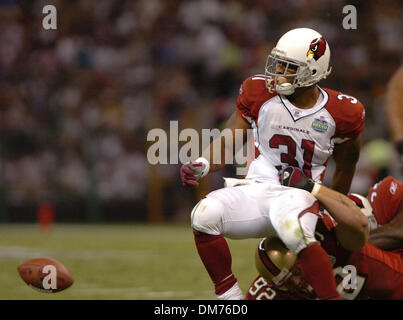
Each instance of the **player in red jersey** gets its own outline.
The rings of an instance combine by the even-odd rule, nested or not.
[[[257,155],[250,165],[246,179],[240,180],[225,188],[212,192],[192,209],[191,221],[198,253],[215,286],[215,291],[219,299],[241,299],[243,295],[231,270],[231,253],[224,237],[235,239],[258,238],[268,235],[278,236],[298,258],[303,274],[321,299],[339,298],[331,266],[326,253],[318,243],[313,234],[318,217],[314,197],[305,191],[283,187],[279,181],[279,172],[287,166],[298,166],[310,177],[319,183],[323,180],[328,160],[333,155],[336,165],[331,188],[346,194],[350,187],[360,149],[365,113],[363,105],[355,98],[337,91],[320,87],[316,84],[330,74],[330,48],[323,36],[312,29],[298,28],[284,34],[268,57],[264,75],[258,75],[247,78],[242,84],[237,101],[237,109],[227,122],[227,127],[234,137],[236,129],[241,129],[246,137],[247,129],[253,128]],[[223,135],[209,146],[200,158],[181,167],[182,184],[197,187],[197,181],[208,173],[224,168],[226,151],[235,149],[233,143],[227,143],[227,136]],[[221,153],[213,154],[216,146],[221,147]]]
[[[337,238],[331,230],[318,231],[318,237],[322,237],[322,245],[329,253],[333,263],[335,277],[338,285],[337,289],[341,297],[348,300],[359,299],[403,299],[403,272],[402,268],[403,258],[400,254],[380,249],[370,243],[366,244],[361,250],[352,252],[344,249],[337,243]],[[306,281],[302,275],[298,263],[287,268],[275,260],[279,258],[278,250],[274,249],[269,242],[265,251],[257,250],[262,255],[270,256],[270,252],[275,259],[266,259],[266,264],[270,264],[273,271],[269,276],[262,276],[268,270],[258,269],[259,275],[252,283],[247,292],[246,300],[309,300],[318,299],[313,289]],[[325,228],[319,220],[318,225],[319,229]],[[352,271],[351,278],[344,278]],[[354,276],[357,282],[351,282]],[[277,285],[272,279],[277,279]],[[287,251],[288,255],[293,253]],[[287,250],[284,245],[283,250]]]
[[[347,250],[350,240],[346,243],[343,239],[348,240],[349,236],[346,232],[337,232],[338,224],[325,213],[317,224],[316,234],[333,263],[334,270],[338,283],[338,290],[341,296],[346,299],[403,299],[403,257],[401,249],[403,235],[402,212],[403,184],[392,177],[387,177],[370,189],[368,199],[359,195],[353,194],[349,195],[368,218],[371,231],[370,241],[385,249],[396,249],[389,251],[382,250],[371,243],[366,243],[362,249],[355,251]],[[279,257],[292,254],[280,250],[278,245],[267,244],[265,248],[261,242],[258,249],[257,264],[258,269],[263,276],[258,276],[253,282],[248,291],[246,298],[251,300],[286,299],[315,299],[313,289],[302,280],[296,281],[298,266],[293,264],[284,265],[283,261]],[[334,214],[337,222],[354,227],[355,223],[350,218],[355,213],[336,205],[336,201],[343,202],[343,196],[337,194],[325,187],[316,185],[304,177],[298,169],[286,169],[286,185],[302,188],[314,192],[316,197]],[[346,290],[343,278],[347,275],[342,271],[347,266],[354,266],[356,271],[356,287]],[[283,272],[283,277],[288,276],[286,285],[274,283],[282,277],[279,271],[284,267],[291,272]],[[273,249],[277,254],[273,255]]]

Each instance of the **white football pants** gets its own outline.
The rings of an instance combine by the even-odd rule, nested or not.
[[[306,191],[274,184],[270,182],[256,183],[224,188],[211,192],[194,207],[191,214],[191,222],[192,228],[200,232],[213,235],[222,235],[231,239],[261,238],[271,236],[278,236],[291,251],[297,254],[311,243],[316,241],[314,235],[316,225],[318,217],[318,204],[316,198]]]

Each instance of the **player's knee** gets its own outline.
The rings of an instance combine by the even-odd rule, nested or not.
[[[217,235],[222,233],[222,218],[225,208],[223,204],[219,200],[209,197],[202,200],[196,205],[192,211],[191,216],[191,224],[192,228],[198,231],[209,234]]]
[[[301,247],[303,243],[302,234],[302,230],[298,227],[288,231],[279,232],[279,237],[284,243],[289,250],[296,254],[302,249]]]
[[[312,229],[307,227],[300,223],[302,222],[298,219],[287,219],[279,226],[278,230],[278,234],[280,238],[284,243],[294,254],[298,254],[302,250],[316,241],[314,234],[311,230]]]

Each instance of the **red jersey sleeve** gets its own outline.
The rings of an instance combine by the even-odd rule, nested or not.
[[[365,109],[362,103],[357,99],[351,96],[343,94],[343,93],[328,89],[324,89],[329,95],[329,100],[326,106],[326,108],[333,118],[336,124],[336,129],[333,137],[336,143],[340,143],[349,139],[353,139],[360,135],[364,129],[365,115]]]
[[[242,84],[240,88],[238,97],[236,102],[237,110],[245,121],[250,124],[257,121],[260,108],[266,101],[275,96],[275,94],[271,94],[266,87],[265,79],[263,75],[258,75],[247,78]]]
[[[371,187],[369,191],[368,198],[370,202],[373,209],[374,214],[379,224],[383,225],[387,223],[395,217],[399,212],[403,210],[403,183],[397,180],[390,176],[388,176],[380,182]]]

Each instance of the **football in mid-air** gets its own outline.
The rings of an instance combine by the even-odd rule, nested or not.
[[[62,291],[70,287],[74,282],[73,278],[67,268],[60,262],[51,258],[41,257],[39,258],[34,258],[21,263],[18,267],[18,272],[23,280],[31,287],[42,292],[46,292],[50,293]]]

